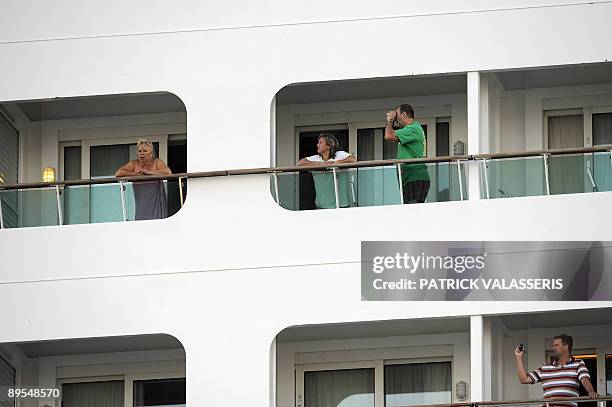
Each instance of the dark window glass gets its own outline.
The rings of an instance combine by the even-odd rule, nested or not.
[[[450,156],[449,129],[450,122],[441,122],[436,124],[436,157]]]
[[[593,146],[601,145],[612,144],[612,113],[604,113],[600,114],[592,114],[593,126]]]
[[[81,146],[70,146],[64,148],[64,180],[76,180],[81,179],[81,174],[82,150]]]
[[[179,378],[175,379],[162,379],[139,381],[134,381],[134,407],[153,406],[185,406],[186,402],[186,382],[184,378]]]

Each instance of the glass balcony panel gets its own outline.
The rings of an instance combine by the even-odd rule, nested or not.
[[[111,184],[107,184],[91,185],[90,190],[89,203],[90,201],[90,223],[118,222],[123,221],[123,214],[120,185],[113,183]]]
[[[497,159],[487,160],[487,177],[489,188],[489,195],[490,199],[499,198],[534,196],[546,195],[546,191],[544,163],[543,157],[539,156],[535,157]],[[480,166],[481,178],[484,186],[484,178],[483,167]],[[486,189],[482,187],[481,197],[486,199]]]
[[[401,204],[400,192],[398,179],[397,165],[388,166],[360,168],[353,170],[355,178],[351,178],[351,186],[356,188],[357,201],[354,205],[363,207],[372,206],[397,205]]]
[[[81,224],[90,223],[90,188],[89,184],[84,186],[73,186],[65,187],[63,191],[63,196],[64,224]]]
[[[597,191],[603,192],[604,191],[612,191],[612,158],[610,152],[606,152],[604,153],[594,153],[591,159],[592,161],[592,172],[593,180],[596,186]]]
[[[276,196],[276,192],[274,184],[274,175],[271,176],[271,189],[273,198],[285,209],[294,210],[327,209],[336,208],[336,201],[333,174],[332,170],[283,173],[277,173],[279,201]],[[340,207],[357,206],[357,169],[349,170],[337,170],[337,182]]]
[[[457,163],[441,162],[443,163],[428,163],[427,167],[430,179],[430,187],[426,202],[439,202],[456,201],[461,200],[461,193],[463,190],[463,199],[467,199],[467,181],[465,171],[465,165],[462,163],[457,169]],[[459,187],[459,170],[461,173],[461,180],[462,188]]]
[[[52,225],[59,225],[57,197],[56,188],[48,188],[25,190],[19,190],[17,196],[19,208],[19,227],[51,226]]]
[[[300,187],[299,189],[300,181],[300,173],[294,172],[289,173],[277,173],[276,180],[278,184],[277,188],[275,186],[275,182],[274,175],[271,175],[270,179],[271,183],[271,188],[273,199],[282,207],[289,210],[300,210],[299,201],[300,203]],[[279,198],[276,195],[276,190],[278,189]],[[314,209],[312,208],[301,208],[304,209]],[[312,204],[314,206],[314,199]]]
[[[2,211],[3,227],[6,228],[15,228],[19,227],[19,220],[18,191],[14,190],[10,190],[8,191],[0,191],[0,198]]]
[[[549,171],[550,193],[554,195],[559,194],[581,193],[586,192],[592,192],[592,187],[589,180],[587,166],[590,162],[589,155],[579,154],[573,154],[571,155],[560,155],[550,156],[549,163]]]

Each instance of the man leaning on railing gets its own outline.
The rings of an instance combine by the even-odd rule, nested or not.
[[[340,150],[340,146],[336,137],[330,133],[321,133],[317,140],[317,154],[303,158],[298,162],[298,166],[329,165],[335,163],[350,163],[358,161],[353,155],[347,152]],[[314,173],[313,178],[315,186],[315,206],[319,209],[326,209],[338,207],[345,207],[349,206],[348,197],[343,199],[344,195],[341,190],[347,190],[341,186],[338,198],[340,202],[336,203],[336,197],[334,187],[333,174],[327,173]],[[343,185],[346,177],[339,177],[338,183]]]
[[[573,343],[572,337],[568,335],[562,334],[554,337],[552,349],[553,362],[549,364],[544,364],[539,368],[531,372],[527,373],[523,361],[523,356],[525,352],[522,345],[517,346],[515,350],[517,369],[519,379],[522,384],[534,384],[542,381],[544,399],[550,398],[579,397],[580,382],[584,387],[592,400],[598,398],[598,394],[593,388],[588,370],[583,360],[574,358],[571,354]],[[557,402],[548,404],[548,406],[577,406],[577,402],[569,402],[561,403]]]
[[[138,182],[133,182],[133,187],[135,206],[135,220],[160,219],[168,216],[167,202],[166,193],[163,181],[157,179],[156,181]],[[117,177],[123,177],[153,175],[170,175],[173,173],[163,160],[155,157],[154,147],[152,143],[144,139],[140,139],[137,144],[137,159],[131,160],[119,168],[114,175]]]

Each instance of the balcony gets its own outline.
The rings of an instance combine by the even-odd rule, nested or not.
[[[379,166],[366,165],[354,171],[338,166],[335,174],[330,170],[306,173],[302,171],[284,172],[276,177],[273,195],[282,207],[293,210],[402,204],[401,187],[398,182],[399,171],[391,161],[397,157],[397,144],[385,138],[385,113],[404,102],[414,107],[414,119],[420,123],[424,133],[423,153],[431,185],[425,202],[437,202],[609,191],[609,151],[579,151],[561,154],[553,151],[612,146],[612,62],[557,67],[537,67],[491,72],[469,72],[449,74],[358,79],[289,84],[277,93],[272,113],[276,124],[272,133],[273,163],[278,166],[293,166],[303,158],[315,155],[318,134],[332,134],[338,141],[339,149],[349,153],[359,161],[381,161]]]
[[[0,102],[0,188],[21,183],[21,188],[2,188],[0,225],[5,228],[109,222],[168,217],[177,212],[184,202],[185,189],[176,176],[153,183],[117,181],[115,175],[119,168],[139,162],[139,149],[148,150],[148,173],[183,173],[187,171],[186,109],[179,98],[167,92],[62,98],[42,100]],[[134,167],[122,175],[137,176]]]
[[[3,390],[0,396],[0,406],[34,406],[94,407],[98,406],[113,407],[134,406],[186,407],[186,355],[183,346],[176,338],[163,334],[150,335],[122,336],[53,340],[45,341],[0,343],[0,385]]]
[[[518,381],[515,348],[521,343],[524,348],[523,363],[529,373],[555,358],[552,346],[555,337],[565,334],[571,336],[573,346],[571,355],[584,361],[594,388],[600,395],[599,405],[588,397],[582,386],[577,390],[581,407],[604,407],[605,400],[612,401],[612,321],[609,307],[552,311],[449,318],[396,319],[392,320],[293,326],[278,333],[275,343],[277,374],[277,405],[293,405],[297,407],[346,406],[391,407],[420,406],[453,407],[519,405],[541,405],[552,401],[543,399],[542,385],[523,385]]]

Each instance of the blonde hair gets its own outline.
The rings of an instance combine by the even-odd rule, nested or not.
[[[137,150],[142,146],[146,146],[150,148],[152,156],[152,158],[155,158],[155,150],[152,142],[149,141],[145,139],[139,139],[136,146]]]

